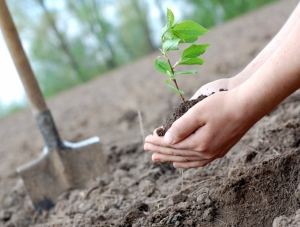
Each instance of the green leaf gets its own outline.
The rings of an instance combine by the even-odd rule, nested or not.
[[[171,71],[170,65],[166,62],[165,61],[161,61],[157,60],[161,57],[159,57],[155,60],[154,65],[157,71],[162,72],[160,73],[169,74],[166,72]]]
[[[163,43],[162,48],[164,52],[172,50],[177,50],[179,49],[178,46],[180,39],[176,38],[176,39],[167,40],[164,42]]]
[[[174,24],[174,15],[172,11],[168,8],[167,9],[167,22],[164,28],[163,28],[161,32],[162,36],[162,40],[170,40],[174,38],[178,38],[176,37],[175,37],[171,29]]]
[[[167,25],[166,23],[165,27],[163,27],[161,31],[162,37],[164,37],[166,32],[169,30],[171,30]]]
[[[178,64],[179,65],[202,65],[204,62],[204,60],[199,58],[183,58],[183,60],[182,58]]]
[[[184,50],[182,54],[182,58],[196,58],[203,54],[206,50],[209,45],[209,44],[200,45],[192,44],[191,46]]]
[[[180,38],[180,43],[194,43],[196,40],[197,42],[198,36],[192,36],[184,34],[179,33],[175,31],[172,31],[173,36]]]
[[[178,37],[173,34],[172,29],[167,27],[167,25],[162,29],[161,34],[162,32],[162,39],[163,41],[168,40],[177,39]]]
[[[173,26],[174,22],[174,15],[172,11],[168,8],[167,9],[167,27],[170,28]]]
[[[175,25],[172,29],[175,35],[179,34],[191,36],[198,36],[198,37],[207,33],[210,30],[208,30],[199,24],[192,21],[184,21],[186,22],[179,23]]]
[[[196,40],[197,42],[198,36],[193,36],[183,35],[182,34],[180,43],[194,43]]]
[[[185,71],[176,72],[175,75],[188,74],[195,74],[199,72],[196,70],[183,70]]]
[[[168,76],[171,77],[174,75],[172,74],[171,71],[168,70],[167,73]]]
[[[180,90],[179,90],[170,84],[170,82],[168,78],[165,82],[168,87],[172,90],[180,94],[184,94],[184,92]]]
[[[178,37],[174,35],[171,29],[170,29],[165,33],[164,38],[166,40],[168,40],[177,39]]]
[[[174,75],[169,71],[167,71],[167,75],[169,76],[169,79],[176,79],[177,77],[178,76]]]

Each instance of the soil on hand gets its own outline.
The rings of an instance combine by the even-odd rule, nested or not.
[[[185,114],[187,111],[199,102],[209,96],[201,95],[196,99],[194,99],[187,101],[181,103],[178,108],[175,109],[171,117],[164,123],[162,127],[157,129],[156,132],[158,136],[164,136],[165,134],[175,121]]]
[[[151,131],[158,126],[178,103],[179,98],[165,88],[161,75],[156,73],[152,63],[158,53],[154,53],[139,61],[125,66],[93,81],[63,93],[47,101],[50,107],[62,138],[72,142],[77,142],[93,136],[100,136],[111,169],[110,174],[100,175],[93,181],[93,185],[86,189],[67,191],[60,196],[54,208],[47,212],[35,211],[26,192],[23,182],[14,171],[17,167],[40,156],[44,143],[29,110],[16,114],[0,121],[0,227],[17,227],[38,226],[42,227],[59,226],[129,226],[137,227],[142,226],[162,227],[169,226],[213,226],[217,227],[234,226],[300,226],[300,90],[293,94],[282,103],[271,113],[258,122],[224,158],[218,159],[204,167],[184,171],[183,189],[181,175],[170,163],[152,163],[151,154],[144,151],[137,112],[140,110],[145,131]],[[183,91],[191,90],[189,97],[202,85],[212,80],[234,75],[243,69],[270,40],[284,23],[299,1],[295,0],[284,0],[215,28],[200,41],[211,43],[211,48],[205,55],[206,64],[201,67],[206,76],[186,77],[179,82]]]
[[[201,95],[196,99],[194,99],[182,102],[173,112],[172,116],[164,123],[162,127],[157,129],[155,133],[159,136],[164,136],[165,134],[171,127],[174,122],[181,117],[191,108],[195,105],[209,96],[214,94],[214,91],[213,93],[207,96],[208,95]],[[219,90],[220,92],[227,91],[227,89],[221,88]]]

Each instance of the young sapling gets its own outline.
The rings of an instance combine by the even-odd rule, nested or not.
[[[155,68],[160,72],[167,75],[168,77],[165,82],[168,87],[180,95],[182,102],[174,111],[171,117],[161,127],[156,130],[156,134],[159,136],[164,136],[167,131],[177,119],[181,117],[185,112],[197,103],[208,96],[201,95],[196,99],[185,101],[183,96],[184,92],[180,90],[176,80],[178,75],[187,74],[194,74],[198,71],[194,69],[179,71],[178,72],[176,67],[182,65],[202,65],[205,61],[199,57],[204,54],[209,44],[194,44],[198,39],[201,36],[210,31],[195,22],[189,20],[180,23],[175,21],[173,12],[169,9],[167,9],[167,22],[161,33],[161,38],[162,46],[160,49],[162,55],[156,58],[154,64]],[[179,44],[192,44],[182,51],[182,52],[179,60],[172,65],[168,56],[169,52],[179,50]],[[171,80],[175,85],[176,86],[171,85]]]
[[[176,66],[181,65],[202,65],[204,62],[204,60],[198,57],[205,53],[206,49],[210,44],[203,44],[201,45],[193,44],[187,48],[182,52],[181,57],[173,66],[167,54],[170,51],[179,50],[179,43],[193,43],[198,40],[200,36],[205,34],[210,31],[199,24],[190,20],[179,23],[174,23],[174,16],[173,12],[169,9],[167,9],[167,22],[165,26],[162,30],[161,40],[162,42],[162,47],[160,50],[162,55],[157,57],[154,63],[156,70],[167,75],[168,77],[165,82],[168,87],[172,90],[179,94],[183,102],[186,102],[183,96],[184,92],[180,90],[176,80],[178,75],[187,74],[193,74],[197,73],[197,70],[186,70],[177,72],[175,69]],[[171,85],[170,81],[174,81],[175,87]]]

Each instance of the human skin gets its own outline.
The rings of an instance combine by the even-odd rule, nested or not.
[[[238,86],[244,82],[252,76],[268,59],[277,49],[292,30],[298,20],[300,20],[300,2],[287,21],[281,29],[277,34],[265,48],[256,56],[254,60],[249,63],[239,74],[233,77],[229,78],[220,79],[209,83],[203,86],[195,93],[191,99],[195,99],[201,95],[201,94],[208,95],[219,91],[220,88],[230,90]]]
[[[144,150],[153,152],[152,161],[173,162],[174,167],[179,168],[194,168],[204,166],[217,158],[223,157],[242,137],[256,122],[275,108],[278,104],[295,91],[300,88],[300,65],[297,60],[300,59],[300,32],[299,5],[285,26],[277,36],[278,39],[274,39],[258,57],[245,70],[252,73],[237,75],[241,82],[237,82],[225,92],[217,93],[208,97],[194,106],[185,114],[173,124],[164,137],[158,137],[155,132],[147,137],[146,136]],[[290,29],[283,30],[288,25]],[[233,80],[226,84],[229,85]]]

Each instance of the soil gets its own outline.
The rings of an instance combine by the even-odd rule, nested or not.
[[[71,142],[80,141],[92,136],[100,136],[104,153],[109,157],[110,173],[99,175],[89,188],[66,191],[51,211],[36,212],[28,197],[22,181],[14,171],[17,167],[39,157],[44,146],[43,141],[29,110],[24,111],[4,119],[0,120],[0,226],[44,226],[198,226],[272,226],[276,227],[299,226],[300,220],[300,96],[299,90],[286,99],[268,115],[259,121],[224,158],[218,159],[204,167],[184,171],[183,186],[180,172],[169,163],[152,163],[151,154],[144,151],[139,122],[138,111],[141,113],[144,129],[151,133],[181,100],[164,87],[164,79],[153,67],[153,60],[159,53],[157,52],[83,85],[63,93],[49,100],[48,104],[52,112],[62,138]],[[211,43],[210,48],[203,57],[206,61],[200,71],[202,75],[178,79],[182,89],[190,96],[202,85],[215,79],[233,76],[246,66],[251,60],[270,40],[284,23],[299,1],[293,0],[284,0],[276,3],[212,29],[212,31],[201,39],[201,43]]]
[[[171,117],[163,124],[163,126],[157,129],[156,132],[158,136],[164,136],[166,132],[170,129],[173,123],[182,116],[191,108],[199,102],[203,100],[207,97],[213,94],[215,93],[213,93],[208,95],[201,95],[196,99],[194,99],[182,102],[177,108],[175,108],[173,112]],[[221,88],[218,90],[221,92],[223,91],[227,91],[227,89]]]
[[[187,111],[199,102],[209,96],[204,95],[200,95],[197,99],[194,99],[183,102],[175,109],[171,117],[164,123],[162,127],[157,129],[156,132],[158,136],[164,136],[165,134],[175,121],[185,114]]]

